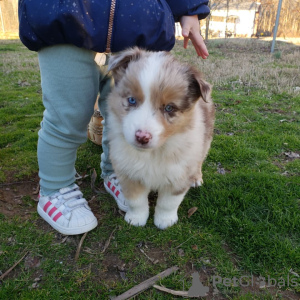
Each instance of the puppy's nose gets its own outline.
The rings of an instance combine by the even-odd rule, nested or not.
[[[135,135],[137,142],[141,144],[141,145],[145,145],[149,143],[148,142],[152,139],[152,135],[148,132],[147,131],[137,130],[135,134]]]

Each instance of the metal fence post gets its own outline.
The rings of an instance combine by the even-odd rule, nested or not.
[[[273,34],[273,39],[271,49],[271,53],[275,52],[274,51],[275,44],[277,33],[279,22],[280,15],[282,3],[282,0],[279,0],[277,12],[275,26]]]

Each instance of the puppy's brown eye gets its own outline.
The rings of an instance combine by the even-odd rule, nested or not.
[[[165,112],[169,113],[173,111],[174,109],[175,108],[171,105],[166,105],[164,109]]]

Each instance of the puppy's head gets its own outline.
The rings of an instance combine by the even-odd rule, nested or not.
[[[192,67],[179,62],[171,55],[165,52],[149,52],[136,48],[132,48],[111,57],[109,64],[109,70],[111,70],[115,81],[115,87],[110,96],[109,102],[110,110],[122,124],[123,134],[128,143],[139,149],[151,149],[159,147],[165,143],[168,138],[178,133],[181,133],[189,129],[192,125],[193,120],[192,115],[195,104],[199,99],[206,101],[210,99],[211,88],[209,84],[202,79],[199,71]]]

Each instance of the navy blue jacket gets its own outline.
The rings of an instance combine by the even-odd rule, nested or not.
[[[182,15],[198,15],[200,20],[209,15],[208,0],[84,0],[19,0],[19,32],[20,38],[24,45],[31,50],[36,51],[47,46],[59,44],[72,44],[78,47],[89,49],[98,52],[104,52],[108,49],[112,52],[117,52],[129,47],[136,46],[155,51],[163,50],[170,51],[175,44],[174,29],[174,22],[179,20]],[[115,7],[110,6],[115,2]]]

